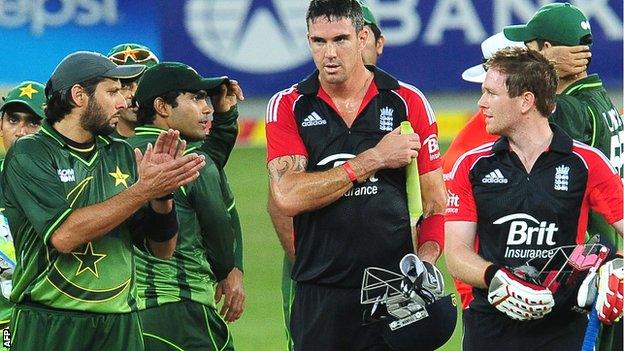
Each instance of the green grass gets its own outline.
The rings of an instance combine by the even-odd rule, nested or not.
[[[226,169],[233,190],[236,196],[237,206],[241,219],[243,231],[244,243],[246,306],[245,311],[241,319],[230,325],[237,349],[244,350],[274,351],[286,349],[285,336],[281,304],[281,274],[283,253],[266,211],[266,203],[268,183],[264,148],[238,148],[233,153]],[[454,335],[441,350],[459,350],[461,337],[461,319],[458,319]],[[447,287],[453,287],[451,279],[444,268]],[[440,267],[445,267],[442,260]]]

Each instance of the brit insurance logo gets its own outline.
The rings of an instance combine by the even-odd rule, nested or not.
[[[355,185],[342,196],[347,198],[351,197],[368,196],[373,196],[378,194],[380,190],[377,185],[378,179],[374,173],[363,183]],[[356,157],[355,155],[347,153],[340,153],[325,157],[317,163],[317,166],[323,166],[332,165],[333,168],[338,167],[347,162],[351,159]]]
[[[307,31],[305,17],[308,1],[276,0],[188,0],[185,6],[185,26],[195,46],[205,55],[224,66],[245,72],[260,74],[280,72],[297,67],[310,60],[306,37]]]

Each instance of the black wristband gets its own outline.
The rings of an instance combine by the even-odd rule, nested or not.
[[[156,200],[161,201],[165,201],[173,199],[174,195],[174,193],[170,193],[170,194],[157,198],[156,199]]]
[[[155,212],[150,205],[147,206],[145,218],[145,227],[144,227],[147,238],[155,242],[166,242],[175,236],[179,229],[175,207],[175,203],[174,203],[170,212],[166,214],[160,214]]]
[[[487,267],[484,273],[484,278],[485,284],[489,287],[490,284],[493,278],[496,273],[502,266],[497,264],[491,264],[491,265]]]

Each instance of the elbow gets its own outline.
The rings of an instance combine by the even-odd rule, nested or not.
[[[50,240],[50,244],[59,252],[65,254],[69,254],[75,249],[77,245],[70,243],[68,239],[68,235],[65,235],[62,231],[58,230],[51,235]]]
[[[430,199],[423,204],[423,210],[425,217],[436,214],[444,215],[446,210],[447,200],[447,195],[445,191],[439,191],[434,194]]]
[[[279,214],[290,217],[294,217],[302,212],[299,201],[294,200],[296,199],[291,199],[285,196],[276,196],[274,194],[270,197],[267,208],[270,215]]]

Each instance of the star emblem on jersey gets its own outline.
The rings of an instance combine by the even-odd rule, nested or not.
[[[85,247],[84,252],[72,252],[72,254],[80,263],[77,271],[75,275],[77,276],[84,272],[88,270],[94,275],[99,278],[97,267],[97,263],[108,255],[95,253],[93,251],[92,243],[88,242]]]
[[[27,99],[32,99],[32,95],[37,93],[40,91],[38,91],[32,87],[32,84],[28,84],[28,85],[19,88],[20,92],[20,93],[19,97],[26,96],[29,98]]]
[[[129,174],[123,174],[117,165],[115,173],[114,171],[108,174],[113,177],[115,180],[115,186],[122,184],[127,188],[128,188],[128,186],[126,180],[129,176]]]

